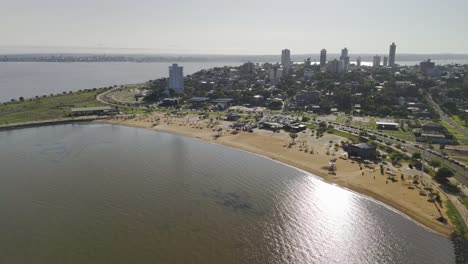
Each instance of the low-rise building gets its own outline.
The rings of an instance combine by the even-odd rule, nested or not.
[[[100,115],[98,116],[105,115],[111,115],[118,114],[118,110],[109,106],[103,106],[101,107],[92,107],[72,108],[71,111],[71,115],[74,116],[79,116],[96,115]]]
[[[366,159],[375,159],[377,156],[377,151],[376,146],[361,142],[361,143],[354,144],[350,144],[346,146],[345,145],[345,150],[348,154],[349,157],[353,156],[357,156]]]
[[[399,124],[398,123],[390,122],[386,122],[378,121],[377,123],[376,121],[377,129],[390,130],[394,130],[398,129]]]

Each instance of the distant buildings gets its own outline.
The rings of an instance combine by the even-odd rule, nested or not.
[[[377,55],[376,54],[373,58],[373,67],[377,67],[380,66],[381,57]]]
[[[361,65],[361,57],[359,56],[356,61],[357,66],[360,67]]]
[[[255,72],[255,64],[251,62],[248,62],[246,63],[241,66],[242,71],[247,74],[254,74]]]
[[[346,48],[342,49],[341,53],[340,60],[342,60],[344,64],[344,70],[348,70],[346,69],[348,68],[350,59],[348,55],[348,50],[349,49]]]
[[[290,50],[288,49],[284,49],[283,51],[282,49],[281,63],[284,69],[289,69],[291,63]]]
[[[465,73],[463,85],[464,89],[468,90],[468,72],[466,73]]]
[[[183,67],[179,67],[178,64],[174,64],[171,66],[169,66],[169,81],[168,88],[173,90],[177,94],[182,94],[184,91],[184,82],[183,71]]]
[[[320,66],[325,66],[327,62],[327,51],[326,49],[322,49],[320,53]]]
[[[336,74],[340,74],[344,72],[345,71],[345,67],[344,60],[339,60],[335,59],[333,60],[328,62],[327,67],[327,72]]]
[[[390,45],[389,56],[389,65],[390,67],[394,67],[395,65],[396,46],[395,43],[393,43]]]
[[[387,67],[388,63],[388,57],[384,56],[383,61],[383,66],[386,67]]]
[[[310,80],[315,74],[315,72],[314,71],[309,69],[305,69],[304,72],[304,80]]]
[[[270,68],[269,72],[268,72],[270,80],[276,85],[282,77],[283,75],[283,68],[273,67],[271,68]]]
[[[434,70],[435,66],[435,63],[430,61],[430,59],[429,59],[426,61],[420,62],[420,71],[426,74],[432,74]]]
[[[304,65],[307,67],[311,66],[311,58],[308,58],[304,61]]]
[[[348,50],[349,49],[345,48],[341,50],[341,54],[340,59],[344,59],[344,58],[348,57]]]
[[[314,90],[301,90],[296,94],[295,99],[297,106],[301,107],[310,106],[314,104],[318,104],[320,102],[320,98],[321,94],[320,91]]]

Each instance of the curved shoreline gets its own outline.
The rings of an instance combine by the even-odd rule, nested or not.
[[[122,121],[112,121],[106,120],[97,122],[127,126],[174,134],[200,140],[206,142],[225,146],[244,151],[270,159],[311,174],[321,180],[327,183],[332,184],[359,194],[366,196],[371,199],[381,203],[390,209],[396,211],[402,215],[409,218],[418,224],[436,233],[449,238],[453,230],[450,226],[441,224],[435,220],[428,219],[428,218],[418,211],[403,205],[377,192],[364,188],[352,183],[334,179],[322,171],[311,168],[311,166],[306,166],[300,163],[271,152],[253,147],[248,147],[243,144],[224,141],[221,138],[217,140],[210,139],[202,136],[198,136],[192,133],[185,132],[177,129],[179,127],[165,128],[158,126],[154,127],[148,126],[134,122]]]

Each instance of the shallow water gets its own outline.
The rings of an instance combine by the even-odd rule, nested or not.
[[[32,128],[0,132],[0,210],[2,214],[0,221],[0,263],[454,263],[453,245],[451,241],[420,226],[399,213],[363,196],[323,182],[314,176],[260,156],[180,136],[134,128],[99,124],[79,125],[75,124]]]

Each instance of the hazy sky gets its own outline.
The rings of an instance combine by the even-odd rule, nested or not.
[[[254,54],[278,54],[282,48],[289,48],[294,53],[318,53],[322,47],[332,53],[338,53],[341,48],[348,47],[351,53],[386,53],[391,42],[396,42],[398,53],[468,53],[468,0],[395,0],[391,1],[369,0],[288,0],[233,0],[227,1],[217,0],[45,0],[0,0],[0,47],[49,47],[53,50],[62,47],[84,47],[108,49],[139,49],[144,52],[173,53]]]

